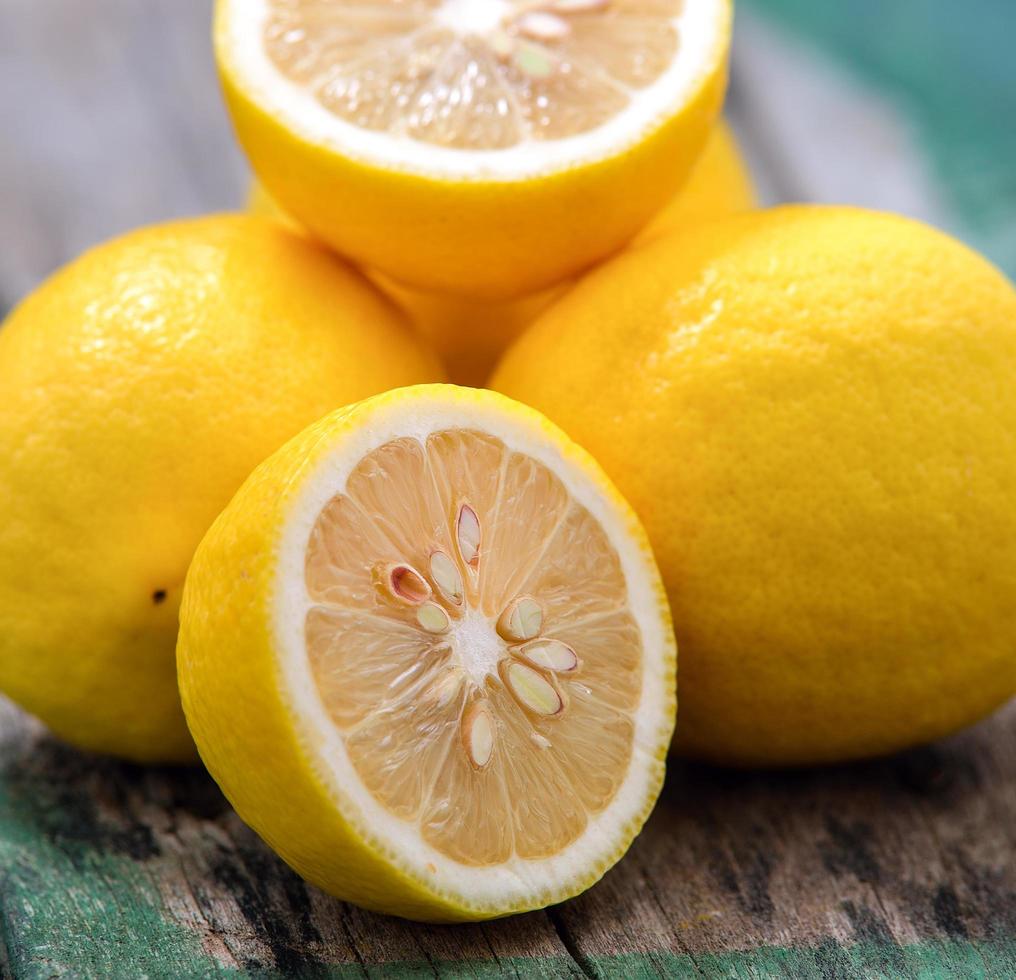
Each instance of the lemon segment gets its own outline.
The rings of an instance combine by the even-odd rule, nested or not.
[[[203,759],[238,811],[298,872],[333,894],[380,911],[433,920],[479,919],[540,907],[590,886],[628,848],[658,794],[675,710],[675,651],[665,596],[641,527],[593,461],[535,413],[495,394],[442,385],[392,391],[327,417],[285,446],[254,473],[200,546],[185,587],[178,665],[185,712]]]
[[[598,458],[646,523],[668,589],[682,655],[681,710],[676,746],[688,754],[723,763],[766,765],[830,762],[890,752],[951,733],[983,716],[1016,692],[1016,386],[1016,291],[989,263],[941,233],[903,218],[844,208],[787,207],[731,218],[661,238],[599,268],[541,316],[505,356],[491,385],[544,412]]]
[[[459,296],[510,298],[551,286],[622,246],[675,193],[692,168],[719,111],[725,84],[731,15],[728,0],[635,0],[516,2],[324,3],[275,0],[219,0],[216,10],[215,50],[236,130],[260,179],[284,208],[321,238],[359,263],[414,287]]]

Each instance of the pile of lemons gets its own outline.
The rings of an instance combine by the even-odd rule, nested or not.
[[[827,205],[756,210],[749,175],[721,115],[732,20],[728,0],[452,0],[354,5],[307,0],[218,0],[213,33],[234,127],[257,175],[248,214],[207,216],[139,230],[87,252],[22,300],[0,332],[0,689],[74,745],[139,761],[205,762],[240,813],[300,873],[333,893],[375,909],[425,919],[485,918],[549,904],[585,889],[625,852],[657,796],[679,701],[672,751],[727,765],[797,765],[865,758],[943,736],[987,714],[1016,692],[1016,291],[988,262],[943,234],[904,218]]]

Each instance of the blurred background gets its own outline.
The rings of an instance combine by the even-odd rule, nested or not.
[[[1016,0],[739,0],[728,117],[733,121],[766,204],[786,200],[849,203],[899,211],[947,229],[986,253],[1016,279]],[[0,0],[0,314],[56,267],[89,245],[145,222],[241,206],[249,180],[248,171],[233,140],[215,81],[209,38],[211,0]]]

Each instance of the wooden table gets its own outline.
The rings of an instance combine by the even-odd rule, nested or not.
[[[672,766],[660,804],[628,855],[589,893],[550,910],[476,926],[434,927],[378,916],[335,901],[300,881],[234,815],[208,776],[199,770],[147,769],[82,754],[49,738],[13,708],[0,708],[0,969],[18,977],[204,977],[244,971],[261,976],[575,977],[842,978],[869,977],[957,978],[1016,977],[1016,708],[953,740],[889,760],[822,771],[752,774],[679,764]]]
[[[660,804],[628,856],[585,896],[547,911],[469,927],[431,927],[380,917],[334,901],[295,877],[237,818],[201,770],[145,769],[79,753],[53,740],[14,707],[0,701],[0,975],[22,977],[380,976],[650,977],[1016,977],[1016,705],[956,739],[881,762],[813,771],[751,774],[674,763]],[[85,245],[141,222],[239,204],[247,177],[218,100],[207,43],[208,4],[188,0],[0,0],[0,299],[8,304]],[[788,110],[808,61],[788,60],[783,40],[749,18],[738,45],[731,109],[766,199],[885,196],[887,205],[951,223],[884,111],[844,95],[840,115],[862,133],[856,153],[887,177],[872,189],[850,168],[834,168],[835,147],[790,156],[786,147],[829,111],[811,85]]]

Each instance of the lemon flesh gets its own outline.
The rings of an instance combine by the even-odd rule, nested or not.
[[[888,752],[948,734],[991,711],[1016,691],[1016,386],[1016,292],[990,264],[942,234],[902,218],[842,208],[792,207],[730,219],[662,239],[599,269],[543,315],[508,353],[492,379],[493,386],[542,410],[599,459],[646,523],[670,595],[682,658],[681,711],[676,746],[686,753],[720,762],[765,765],[837,761]]]
[[[327,114],[361,132],[452,150],[487,151],[555,144],[619,121],[666,72],[677,70],[684,0],[544,0],[540,3],[501,0],[425,0],[409,3],[385,2],[323,3],[318,0],[267,0],[263,26],[264,53],[280,77],[309,95]],[[449,158],[434,165],[469,167],[468,157]],[[397,159],[403,151],[391,144],[387,151]]]
[[[536,415],[492,393],[433,386],[392,392],[323,419],[260,467],[209,532],[187,579],[178,664],[185,709],[202,757],[241,815],[301,873],[334,894],[386,912],[431,919],[483,918],[543,905],[584,889],[624,852],[658,793],[674,709],[674,648],[665,599],[644,538],[630,511],[591,461]]]
[[[304,426],[338,405],[396,385],[439,377],[440,367],[409,331],[398,312],[369,283],[326,251],[270,221],[244,216],[218,216],[148,228],[99,246],[59,272],[19,304],[0,332],[0,513],[0,690],[47,723],[60,736],[82,747],[144,761],[190,761],[196,757],[178,700],[174,657],[179,603],[188,563],[205,530],[255,465]]]
[[[509,298],[551,286],[623,245],[676,192],[701,151],[722,102],[730,31],[728,0],[548,0],[544,3],[444,0],[404,4],[390,0],[356,4],[262,0],[218,0],[215,32],[216,54],[237,132],[259,177],[282,206],[321,238],[359,263],[414,287],[459,296]]]

